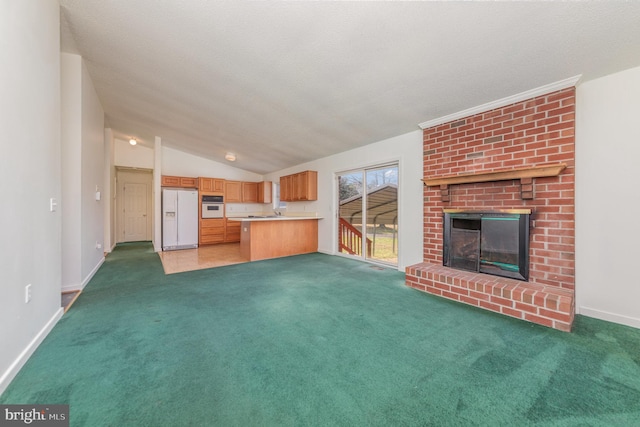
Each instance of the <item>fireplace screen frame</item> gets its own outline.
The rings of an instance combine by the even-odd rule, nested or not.
[[[529,274],[529,256],[530,222],[531,210],[524,210],[492,211],[473,211],[445,210],[443,218],[444,231],[443,236],[443,265],[449,267],[467,271],[471,271],[503,277],[511,278],[528,282]],[[482,231],[483,220],[503,220],[518,221],[517,228],[517,242],[518,246],[517,261],[509,263],[491,262],[483,258]],[[474,245],[474,232],[477,236],[477,259],[471,259],[461,262],[453,255],[450,244],[452,237],[452,231],[457,233],[456,229],[469,234],[468,240],[470,245]],[[453,220],[461,220],[462,228],[453,226]]]

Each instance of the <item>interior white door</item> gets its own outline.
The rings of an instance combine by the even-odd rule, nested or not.
[[[126,183],[124,186],[124,228],[123,233],[125,242],[140,241],[144,241],[149,240],[147,234],[147,223],[148,219],[147,212],[147,184],[133,183]]]

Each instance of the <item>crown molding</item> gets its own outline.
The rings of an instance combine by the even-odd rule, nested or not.
[[[419,126],[423,130],[434,126],[459,119],[519,102],[556,91],[575,86],[582,76],[581,74],[575,76],[510,96],[474,107],[462,111],[424,122],[420,123]]]

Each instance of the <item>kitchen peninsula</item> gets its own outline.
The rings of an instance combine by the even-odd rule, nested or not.
[[[243,257],[251,261],[275,258],[314,252],[318,251],[318,220],[323,219],[315,216],[252,216],[250,217],[231,217],[226,219],[230,221],[237,221],[241,222],[240,252]]]

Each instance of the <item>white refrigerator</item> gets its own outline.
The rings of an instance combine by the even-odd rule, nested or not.
[[[163,250],[171,250],[193,248],[198,248],[198,192],[194,190],[162,189],[162,246]]]

